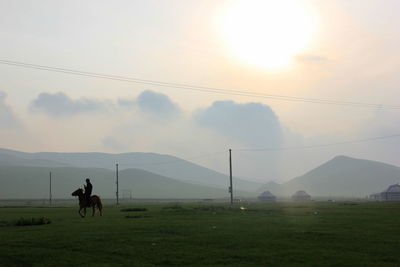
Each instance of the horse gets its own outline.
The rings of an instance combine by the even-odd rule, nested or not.
[[[89,205],[86,204],[88,204],[86,200],[85,196],[83,192],[83,189],[80,188],[76,190],[70,195],[74,196],[78,196],[79,200],[79,206],[80,208],[78,212],[79,214],[82,218],[86,216],[86,208],[88,207],[92,207],[92,216],[94,216],[95,212],[95,208],[97,207],[100,213],[100,216],[102,216],[102,203],[99,196],[95,195],[91,196]],[[84,212],[83,215],[81,212],[83,208]]]

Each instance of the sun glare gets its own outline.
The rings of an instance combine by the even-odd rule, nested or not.
[[[226,40],[233,53],[244,62],[272,70],[282,69],[288,66],[292,61],[294,56],[306,48],[311,39],[315,29],[315,24],[313,15],[309,6],[304,0],[237,0],[231,2],[226,10],[221,23],[221,29]]]

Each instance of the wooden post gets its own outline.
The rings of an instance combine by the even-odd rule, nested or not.
[[[118,164],[116,164],[116,193],[117,205],[119,205],[119,188],[118,173]]]
[[[232,164],[231,149],[229,149],[229,157],[230,179],[230,185],[229,189],[230,195],[230,200],[232,206],[233,203],[233,194],[232,177]]]
[[[49,202],[51,206],[52,204],[52,174],[50,171],[49,182]]]

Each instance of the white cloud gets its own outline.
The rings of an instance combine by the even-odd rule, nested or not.
[[[21,123],[17,117],[15,115],[11,107],[6,104],[5,100],[7,96],[6,93],[0,91],[0,127],[3,128],[12,129],[16,129],[21,127]]]
[[[170,99],[167,95],[149,90],[145,90],[135,99],[122,99],[122,98],[118,100],[118,104],[123,107],[137,107],[141,112],[155,116],[155,117],[166,118],[176,117],[181,111],[177,104],[170,100]]]
[[[88,112],[101,110],[106,108],[106,103],[92,99],[85,98],[75,99],[77,100],[72,99],[64,93],[61,92],[57,93],[43,93],[39,94],[37,98],[31,102],[31,109],[35,111],[41,111],[51,116],[68,116]]]
[[[224,135],[234,137],[239,141],[247,145],[259,148],[268,146],[273,147],[279,147],[283,140],[282,129],[278,118],[269,106],[259,103],[247,103],[241,104],[230,101],[216,101],[208,108],[197,111],[194,116],[196,121],[202,126],[214,129]]]

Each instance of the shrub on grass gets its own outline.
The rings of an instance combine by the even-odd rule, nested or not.
[[[128,215],[124,217],[127,218],[134,218],[132,219],[141,218],[148,218],[151,216],[145,215]]]
[[[223,206],[211,205],[207,206],[199,206],[194,208],[194,210],[207,211],[224,211],[226,208]],[[230,207],[227,208],[230,209]]]
[[[351,205],[349,206],[359,205],[359,203],[351,202],[343,202],[345,203],[340,203],[340,205]]]
[[[122,211],[120,212],[136,212],[147,211],[147,209],[145,208],[125,208],[120,210]]]
[[[181,206],[177,204],[175,204],[171,205],[162,207],[163,210],[181,210],[185,209]]]
[[[51,222],[52,221],[48,218],[44,217],[41,217],[37,218],[21,218],[15,221],[14,224],[16,226],[24,226],[41,225],[50,224]]]

